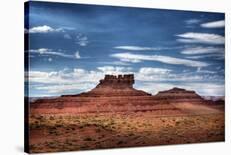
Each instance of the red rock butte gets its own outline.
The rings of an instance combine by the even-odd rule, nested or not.
[[[73,95],[63,95],[62,97],[80,96],[83,97],[105,97],[124,96],[151,96],[151,94],[149,94],[143,91],[134,89],[133,86],[134,82],[134,75],[132,74],[128,74],[126,75],[117,75],[119,76],[111,75],[105,75],[104,79],[100,80],[98,85],[93,89],[91,91],[79,94]]]
[[[133,74],[128,74],[126,75],[105,75],[104,79],[100,80],[98,85],[94,88],[88,92],[78,94],[68,95],[63,95],[59,97],[51,99],[39,99],[31,103],[30,104],[30,110],[31,114],[41,113],[50,114],[58,114],[69,113],[74,114],[91,113],[102,112],[100,113],[115,112],[138,112],[153,111],[155,115],[175,115],[189,113],[195,114],[195,112],[204,113],[218,112],[213,108],[206,106],[206,101],[201,97],[193,91],[189,91],[184,89],[179,88],[175,88],[165,91],[160,91],[157,95],[153,96],[146,92],[133,88],[133,84],[135,83],[134,76]]]

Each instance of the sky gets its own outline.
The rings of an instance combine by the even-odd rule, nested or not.
[[[53,96],[57,96],[65,94],[76,94],[94,89],[100,79],[104,78],[104,74],[111,74],[115,75],[133,73],[135,76],[135,81],[134,88],[155,94],[159,91],[166,90],[177,87],[194,90],[199,94],[205,96],[224,96],[225,92],[225,72],[224,68],[225,54],[225,21],[223,13],[199,12],[156,9],[105,6],[46,2],[29,2],[29,13],[25,13],[25,19],[29,24],[25,24],[24,32],[29,35],[29,49],[25,51],[25,56],[29,61],[29,66],[25,68],[25,72],[26,78],[25,83],[29,88],[28,95],[32,97]]]

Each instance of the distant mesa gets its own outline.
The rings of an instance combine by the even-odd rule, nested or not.
[[[163,100],[168,100],[172,102],[188,102],[186,101],[201,103],[199,102],[204,102],[204,99],[194,91],[188,90],[187,90],[180,88],[175,87],[169,90],[163,91],[161,91],[155,95],[156,99]]]

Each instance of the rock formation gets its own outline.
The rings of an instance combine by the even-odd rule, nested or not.
[[[61,97],[65,97],[69,96],[69,97],[73,96],[92,97],[104,97],[123,96],[149,96],[152,94],[149,94],[143,91],[134,89],[133,86],[134,82],[134,76],[133,74],[129,74],[127,75],[120,75],[116,76],[112,75],[105,75],[104,79],[100,80],[98,85],[93,89],[91,91],[75,95],[64,95]]]
[[[150,111],[155,110],[157,114],[162,114],[164,110],[169,113],[175,113],[179,112],[175,107],[171,105],[164,101],[165,102],[159,101],[157,103],[152,95],[143,91],[134,89],[133,87],[134,81],[134,74],[129,74],[127,75],[120,75],[116,76],[112,75],[105,75],[104,79],[100,80],[98,85],[90,91],[79,94],[67,95],[63,95],[60,97],[53,99],[39,99],[32,103],[31,104],[31,113],[48,113],[52,114],[59,113],[84,113],[107,112],[125,112],[146,111]]]
[[[150,94],[140,90],[133,89],[134,79],[134,74],[129,74],[127,75],[120,75],[116,76],[110,75],[106,75],[104,79],[100,80],[98,85],[93,89],[88,92],[80,93],[82,94],[67,95],[63,95],[60,97],[48,99],[39,99],[34,102],[30,103],[30,114],[42,114],[40,113],[50,114],[70,113],[77,114],[88,113],[109,112],[138,112],[153,111],[155,115],[173,115],[184,114],[185,112],[189,112],[193,111],[189,108],[199,109],[193,105],[204,103],[205,101],[197,94],[193,91],[189,91],[184,89],[179,88],[175,88],[165,91],[160,91],[157,95],[153,96]],[[211,111],[202,106],[198,108],[204,110]]]
[[[155,95],[155,98],[158,100],[166,100],[172,103],[177,102],[177,103],[182,102],[200,103],[204,103],[206,101],[194,91],[186,90],[181,88],[177,88],[175,87],[169,90],[164,91],[160,91],[159,93]]]
[[[101,79],[100,82],[96,87],[97,88],[103,88],[108,87],[116,89],[133,88],[134,80],[134,76],[133,74],[130,74],[126,75],[117,75],[119,76],[111,75],[105,75],[105,77],[102,81]]]

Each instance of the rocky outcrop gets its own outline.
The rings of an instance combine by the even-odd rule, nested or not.
[[[95,87],[98,88],[105,88],[107,87],[115,89],[120,89],[133,88],[133,85],[135,81],[134,80],[134,76],[133,74],[130,74],[126,75],[117,75],[119,76],[111,75],[105,75],[104,79],[100,80],[99,84]]]

